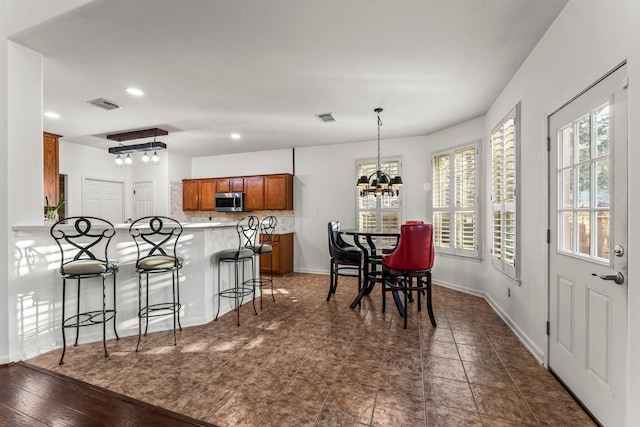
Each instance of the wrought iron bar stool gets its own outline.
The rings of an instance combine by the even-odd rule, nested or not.
[[[176,322],[180,332],[182,329],[179,317],[179,313],[182,306],[180,302],[179,280],[180,270],[183,266],[184,260],[177,253],[177,245],[183,229],[180,223],[174,219],[162,216],[148,216],[136,220],[130,225],[129,232],[135,242],[137,250],[136,272],[138,273],[138,314],[139,334],[136,349],[138,352],[142,334],[142,319],[145,319],[145,327],[144,336],[148,334],[149,317],[172,315],[173,319],[173,325],[174,345],[177,345],[176,328]],[[150,303],[150,293],[149,276],[162,273],[171,273],[172,301]],[[146,293],[144,303],[142,293],[142,279],[144,275],[146,280]]]
[[[76,336],[74,346],[78,346],[79,328],[99,324],[103,324],[103,340],[104,356],[108,357],[106,342],[106,323],[112,320],[116,339],[119,339],[116,327],[116,274],[119,268],[118,260],[109,259],[107,255],[108,246],[111,239],[115,234],[115,227],[109,222],[99,218],[87,216],[67,218],[57,222],[50,228],[50,233],[59,247],[61,261],[59,273],[63,280],[62,289],[62,325],[63,349],[59,364],[62,366],[66,350],[66,328],[76,328]],[[81,279],[102,278],[102,309],[81,312]],[[68,279],[77,279],[77,291],[76,314],[72,316],[66,317],[66,288]],[[106,308],[106,288],[105,279],[109,276],[113,276],[113,308]]]
[[[254,252],[254,256],[260,260],[259,265],[258,276],[252,280],[254,287],[260,287],[260,308],[263,309],[262,299],[263,289],[266,285],[271,287],[271,293],[273,301],[275,302],[275,297],[273,285],[273,257],[274,237],[278,219],[274,216],[267,216],[261,221],[259,226],[258,241],[252,248]],[[266,263],[268,257],[269,265],[269,277],[264,277],[262,273],[263,268],[263,263]]]
[[[245,296],[252,295],[252,299],[254,312],[257,316],[257,311],[255,305],[255,286],[254,288],[255,274],[254,250],[260,222],[256,216],[249,216],[240,220],[236,226],[238,237],[238,247],[224,250],[217,253],[218,263],[218,306],[215,321],[219,316],[222,297],[235,299],[235,309],[237,312],[237,325],[240,326],[240,307]],[[226,263],[233,264],[234,270],[234,286],[224,290],[221,289],[221,266]],[[245,263],[251,262],[251,279],[245,280]],[[240,270],[242,274],[242,280],[240,280]]]

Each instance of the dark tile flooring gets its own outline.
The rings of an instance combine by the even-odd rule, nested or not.
[[[276,280],[276,302],[264,298],[264,308],[254,315],[250,303],[241,307],[241,327],[236,326],[235,311],[209,324],[185,329],[178,334],[178,345],[174,347],[172,333],[156,333],[144,338],[139,353],[135,352],[136,336],[108,342],[110,357],[104,359],[100,342],[68,348],[63,367],[58,365],[60,349],[32,358],[29,363],[192,417],[222,426],[380,426],[591,426],[595,424],[550,373],[538,364],[513,333],[483,299],[434,285],[433,301],[438,327],[432,329],[425,311],[418,314],[415,303],[410,305],[408,329],[403,329],[402,320],[392,303],[382,314],[379,288],[363,300],[361,308],[348,309],[357,287],[351,279],[342,279],[336,295],[327,303],[328,275],[298,274]]]

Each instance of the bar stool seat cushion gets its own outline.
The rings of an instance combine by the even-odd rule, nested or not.
[[[137,268],[145,270],[164,269],[177,267],[181,267],[184,261],[182,257],[176,257],[165,255],[155,255],[143,258],[138,261]]]
[[[218,253],[218,258],[222,260],[233,260],[249,258],[253,257],[254,251],[250,248],[245,247],[239,250],[234,248],[230,249],[223,250]]]
[[[95,259],[80,259],[64,264],[61,271],[61,274],[66,275],[76,275],[99,274],[106,273],[108,270],[106,261]],[[110,259],[111,266],[110,271],[117,271],[119,267],[119,261]]]
[[[272,253],[273,249],[272,245],[268,244],[258,244],[260,245],[252,246],[251,248],[254,252],[256,254],[265,254]]]

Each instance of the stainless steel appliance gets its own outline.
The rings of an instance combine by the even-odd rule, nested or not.
[[[215,193],[215,211],[224,212],[240,212],[244,211],[244,193],[240,192],[236,192],[232,193]]]

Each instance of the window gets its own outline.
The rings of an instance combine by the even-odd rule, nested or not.
[[[479,258],[477,184],[479,180],[478,142],[438,153],[432,156],[433,172],[433,196],[432,201],[433,209],[434,243],[438,252]]]
[[[563,127],[558,132],[558,165],[557,163],[559,204],[557,217],[559,234],[557,249],[563,252],[596,260],[607,264],[609,260],[610,232],[610,167],[611,159],[609,133],[610,135],[610,118],[609,103],[606,103]]]
[[[357,214],[358,227],[362,230],[375,230],[396,229],[400,227],[401,221],[400,196],[390,196],[386,195],[376,197],[372,194],[362,197],[356,192],[358,210]],[[381,161],[380,167],[382,171],[387,173],[392,177],[401,175],[401,167],[399,159],[389,159]],[[357,177],[364,176],[369,176],[376,171],[377,165],[375,160],[369,160],[367,161],[358,161],[357,166]],[[391,238],[390,243],[394,243],[396,238]]]
[[[518,235],[517,207],[518,203],[517,182],[518,157],[517,152],[520,103],[492,130],[491,139],[492,187],[492,235],[493,239],[491,252],[494,266],[514,279],[518,279],[517,259]]]

